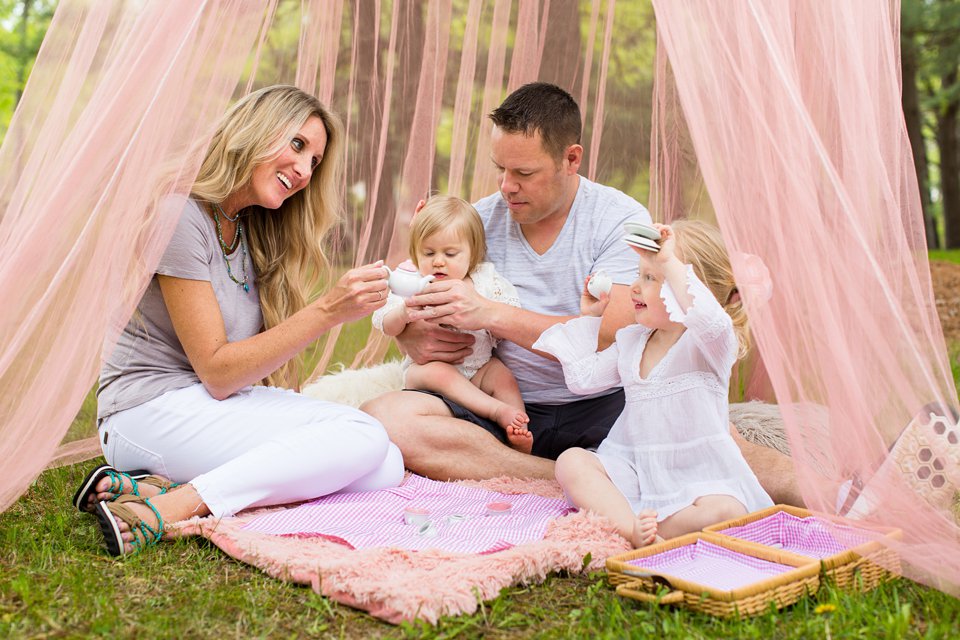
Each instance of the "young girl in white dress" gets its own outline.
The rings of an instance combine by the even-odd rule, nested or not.
[[[678,221],[674,226],[654,225],[661,233],[659,252],[636,249],[640,255],[638,277],[630,289],[637,323],[619,330],[614,344],[598,354],[596,348],[602,313],[610,299],[604,293],[598,301],[585,290],[580,307],[584,316],[547,329],[532,347],[556,356],[562,364],[567,385],[574,392],[587,394],[622,385],[626,395],[626,407],[596,452],[570,448],[556,462],[556,476],[572,504],[610,518],[635,548],[648,545],[658,537],[672,538],[773,504],[740,453],[729,431],[727,395],[732,366],[747,350],[746,319],[718,229],[698,221]]]
[[[520,307],[518,295],[512,284],[497,273],[492,263],[482,261],[486,255],[486,239],[481,218],[471,204],[459,198],[438,195],[419,205],[411,229],[409,253],[420,274],[433,276],[434,280],[460,279],[472,285],[478,293],[490,299]],[[497,423],[504,431],[506,442],[516,449],[530,454],[533,438],[527,427],[529,421],[516,379],[507,367],[491,353],[498,342],[487,330],[467,332],[476,337],[470,354],[460,366],[437,361],[419,365],[407,357],[402,361],[405,388],[437,393],[479,416]],[[375,312],[372,319],[375,327],[391,337],[400,334],[409,322],[405,300],[391,293],[385,306]]]

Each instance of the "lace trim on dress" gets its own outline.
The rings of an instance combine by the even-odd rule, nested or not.
[[[564,323],[555,324],[544,331],[532,347],[538,350],[547,352],[557,357],[568,369],[578,365],[582,368],[596,354],[597,342],[602,319],[588,316],[576,317]]]
[[[729,318],[707,286],[700,281],[693,269],[692,265],[687,264],[686,271],[687,293],[692,297],[693,301],[689,309],[685,312],[680,305],[675,293],[666,281],[661,288],[660,295],[671,321],[681,323],[689,327],[695,322],[699,325],[698,332],[706,341],[712,341],[718,338],[723,332],[727,331],[730,323]],[[722,314],[712,313],[710,307],[718,307]],[[707,318],[705,323],[700,318]]]
[[[714,393],[726,396],[727,392],[725,385],[714,374],[703,371],[693,371],[680,374],[665,380],[658,380],[656,384],[646,385],[641,384],[632,388],[626,397],[627,404],[643,400],[668,396],[698,388],[704,388]]]
[[[482,262],[477,265],[471,275],[478,290],[483,289],[480,293],[489,299],[497,301],[520,308],[521,306],[518,294],[514,285],[497,272],[493,264],[489,262]]]

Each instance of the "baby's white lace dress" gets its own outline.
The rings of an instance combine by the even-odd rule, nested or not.
[[[478,264],[470,275],[475,290],[481,295],[492,300],[520,307],[518,294],[514,286],[496,271],[492,263],[484,262]],[[471,379],[484,364],[489,360],[498,341],[486,329],[477,331],[464,331],[476,337],[472,347],[473,351],[457,368],[466,378]],[[383,319],[388,312],[404,304],[404,299],[390,292],[385,305],[373,313],[372,320],[373,326],[381,332],[383,328]],[[407,356],[401,364],[404,375],[412,360]]]

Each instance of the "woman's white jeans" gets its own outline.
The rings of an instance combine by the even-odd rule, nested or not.
[[[220,402],[211,397],[201,383],[171,392],[136,407],[114,414],[101,422],[98,432],[107,463],[121,470],[141,469],[170,478],[176,482],[191,482],[214,516],[230,516],[245,508],[302,501],[342,490],[363,491],[398,486],[404,476],[402,456],[378,421],[357,409],[308,397],[282,388],[248,387]]]

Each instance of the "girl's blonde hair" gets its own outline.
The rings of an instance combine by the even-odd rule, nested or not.
[[[750,341],[747,316],[738,292],[730,261],[718,228],[710,224],[697,220],[680,220],[670,224],[675,233],[678,257],[684,262],[692,265],[697,276],[710,290],[731,317],[739,345],[738,358],[744,358],[750,349]]]
[[[484,228],[480,216],[471,204],[460,198],[452,196],[436,195],[429,198],[425,205],[415,216],[412,223],[409,247],[410,259],[419,267],[417,257],[420,247],[426,238],[442,230],[453,228],[461,238],[465,240],[470,250],[468,274],[472,273],[474,269],[486,257],[486,244]]]
[[[210,142],[191,191],[193,198],[210,203],[220,203],[233,193],[248,184],[256,167],[279,156],[311,116],[319,117],[325,127],[327,138],[325,150],[306,187],[288,198],[275,211],[252,205],[243,211],[250,253],[256,275],[265,328],[274,327],[307,305],[328,274],[328,262],[322,244],[327,233],[340,218],[341,204],[339,189],[342,166],[343,129],[339,119],[314,97],[293,86],[275,85],[251,93],[234,104],[221,119]],[[296,357],[265,379],[265,384],[297,388],[302,372],[302,360]]]

